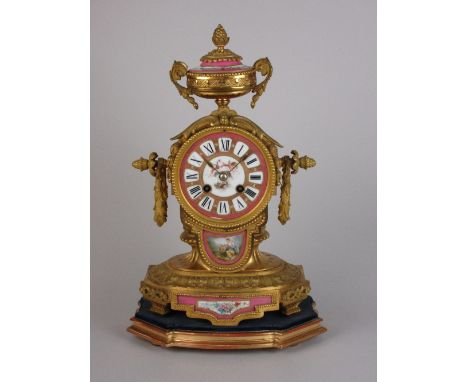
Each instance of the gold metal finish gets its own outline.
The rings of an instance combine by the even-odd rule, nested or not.
[[[217,46],[219,50],[223,50],[225,45],[229,42],[229,38],[227,34],[221,24],[218,24],[218,25],[213,33],[212,39],[213,43]]]
[[[215,273],[205,266],[196,250],[190,253],[176,256],[158,265],[151,265],[141,285],[140,290],[145,298],[153,304],[154,311],[162,314],[169,311],[168,308],[187,311],[189,317],[208,319],[214,325],[237,325],[241,320],[263,316],[263,312],[280,309],[288,315],[299,311],[298,305],[305,299],[310,291],[310,283],[305,279],[302,266],[290,264],[276,256],[266,253],[256,252],[246,268],[240,271],[229,273]],[[272,305],[260,307],[256,312],[240,315],[231,320],[219,320],[213,315],[200,312],[195,312],[188,307],[177,303],[177,297],[182,295],[198,295],[222,297],[228,296],[233,297],[272,296]]]
[[[171,147],[170,152],[171,154],[168,159],[168,166],[169,176],[171,177],[173,161],[182,145],[195,134],[207,128],[215,126],[222,126],[231,125],[233,129],[237,128],[253,135],[263,142],[268,149],[271,155],[274,159],[275,170],[276,174],[276,186],[280,185],[280,181],[279,177],[280,171],[280,164],[278,158],[278,148],[283,146],[270,136],[254,122],[247,118],[238,115],[236,111],[231,109],[227,105],[230,99],[217,99],[219,107],[208,116],[203,117],[194,122],[178,134],[170,139],[176,141]]]
[[[149,166],[149,160],[145,159],[142,157],[140,157],[140,159],[133,161],[132,164],[133,167],[140,170],[141,171],[148,170]]]
[[[254,108],[258,99],[264,92],[273,72],[272,66],[268,58],[264,58],[257,60],[254,64],[255,71],[260,72],[266,78],[262,82],[252,88],[252,92],[255,93],[252,99],[251,103],[251,107]]]
[[[292,157],[285,156],[278,158],[277,147],[282,146],[250,120],[237,114],[227,106],[229,99],[217,99],[219,109],[195,122],[182,132],[172,139],[177,141],[171,146],[171,153],[168,159],[158,158],[157,153],[151,153],[148,159],[141,158],[133,162],[133,166],[141,171],[148,170],[156,177],[155,194],[155,220],[159,226],[167,220],[167,198],[166,169],[168,169],[173,192],[181,206],[181,218],[184,230],[180,238],[193,248],[189,254],[174,257],[159,265],[151,266],[140,290],[145,298],[153,303],[152,310],[163,315],[171,309],[186,310],[189,316],[208,319],[215,325],[235,325],[243,319],[263,316],[264,311],[281,309],[287,315],[298,312],[300,302],[305,299],[310,291],[309,282],[304,278],[302,267],[291,265],[274,256],[261,253],[258,248],[259,244],[269,236],[265,228],[267,220],[267,204],[275,193],[277,184],[281,184],[281,193],[278,218],[283,225],[289,218],[290,203],[291,175],[297,173],[299,168],[306,169],[315,166],[315,160],[306,156],[300,157],[296,150],[291,151]],[[228,132],[230,131],[245,136],[259,147],[268,164],[268,188],[259,204],[247,215],[236,220],[226,221],[208,218],[192,208],[181,191],[179,176],[183,157],[194,141],[214,132]],[[196,295],[207,294],[215,296],[224,295],[250,296],[260,293],[272,295],[275,302],[272,306],[260,307],[254,314],[240,315],[230,321],[220,321],[210,314],[195,312],[188,307],[177,304],[175,298],[181,294]],[[201,237],[203,228],[225,233],[246,230],[247,234],[246,256],[232,265],[218,265],[211,260],[205,251]],[[277,181],[279,172],[281,170],[281,181]]]
[[[299,154],[296,150],[292,150],[291,152],[292,156],[292,173],[295,174],[297,173],[299,168],[302,168],[306,170],[309,168],[314,167],[316,166],[316,162],[314,159],[307,156],[303,156],[299,158]]]
[[[141,171],[149,170],[149,171],[152,176],[156,176],[155,170],[157,163],[158,154],[154,152],[153,152],[149,154],[149,158],[147,159],[140,157],[141,158],[132,162],[132,166],[137,169]]]
[[[191,98],[192,91],[188,88],[182,86],[177,82],[187,75],[188,68],[186,64],[180,61],[174,61],[173,65],[169,74],[171,80],[179,92],[179,94],[191,104],[196,109],[198,109],[198,104],[192,96]]]
[[[267,84],[271,77],[273,70],[272,66],[268,58],[262,58],[257,60],[253,66],[246,66],[241,63],[242,57],[228,49],[224,47],[229,41],[227,34],[222,26],[218,25],[213,34],[212,41],[218,47],[201,58],[202,64],[201,68],[188,69],[187,65],[180,61],[175,61],[170,72],[170,78],[182,97],[198,109],[198,105],[195,100],[191,95],[196,95],[203,98],[214,99],[222,98],[227,99],[241,96],[251,92],[255,93],[251,102],[251,107],[254,108],[257,101],[266,89]],[[266,78],[261,83],[257,84],[256,71]],[[187,86],[185,87],[178,83],[183,77],[187,77]],[[227,67],[219,66],[215,66],[223,62],[227,65],[232,65]]]
[[[246,230],[247,242],[245,250],[245,254],[240,260],[233,264],[229,265],[220,265],[213,262],[207,254],[203,246],[201,234],[203,228],[209,228],[202,225],[198,219],[190,216],[181,208],[181,219],[183,223],[184,231],[181,236],[181,240],[192,246],[192,251],[189,258],[189,263],[182,263],[179,261],[175,263],[174,268],[183,270],[192,269],[198,270],[201,269],[226,273],[231,273],[246,269],[253,270],[260,270],[271,266],[271,262],[266,263],[264,257],[259,254],[258,246],[264,240],[268,238],[268,233],[265,229],[267,218],[267,209],[264,209],[261,214],[251,221],[242,226],[222,229],[224,233],[236,232],[240,230]],[[218,232],[220,228],[215,228]]]
[[[193,96],[214,99],[218,108],[210,114],[195,121],[174,137],[167,160],[154,153],[133,161],[132,166],[141,171],[147,171],[155,177],[154,196],[154,219],[159,227],[167,221],[168,180],[179,205],[183,230],[180,239],[192,248],[188,253],[172,257],[162,263],[150,266],[140,288],[141,295],[151,304],[149,308],[153,313],[163,315],[173,310],[183,311],[188,317],[209,320],[213,326],[236,326],[243,320],[261,318],[267,311],[280,311],[287,316],[300,312],[300,303],[306,299],[311,290],[309,281],[305,278],[302,266],[290,264],[278,257],[261,251],[259,245],[270,236],[265,228],[268,220],[268,204],[279,186],[281,191],[278,218],[283,225],[289,220],[291,193],[291,174],[316,166],[315,160],[307,156],[300,157],[296,150],[280,158],[278,151],[282,146],[255,123],[229,108],[230,99],[252,92],[252,109],[265,91],[274,70],[268,58],[257,59],[252,67],[241,64],[242,57],[225,48],[230,39],[223,27],[219,24],[213,34],[212,41],[217,47],[202,57],[200,67],[189,70],[186,64],[175,60],[169,74],[180,95],[196,109],[198,105]],[[285,348],[327,331],[320,324],[321,318],[287,330],[248,332],[201,332],[163,329],[133,318],[133,324],[128,331],[157,345],[209,349]],[[230,175],[234,165],[243,171],[234,195],[247,196],[246,189],[252,186],[258,191],[246,204],[244,212],[222,214],[220,210],[215,214],[206,213],[187,196],[189,188],[210,194],[211,186],[203,177],[203,171],[218,171],[207,159],[211,155],[199,153],[199,161],[191,164],[185,159],[194,153],[205,142],[212,142],[213,152],[233,153],[233,147],[221,150],[219,140],[237,141],[248,144],[247,153],[238,153],[235,162],[228,161],[230,171],[220,170],[219,181],[223,181],[221,175]],[[238,253],[227,261],[214,257],[206,241],[206,238],[240,238],[242,245],[237,247]],[[224,316],[205,303],[210,302],[233,303],[241,300],[247,304]],[[198,173],[189,180],[198,186],[188,187],[181,176],[185,171]],[[209,210],[222,201],[222,194],[211,193]],[[258,163],[250,166],[246,155],[256,156]],[[263,76],[263,80],[257,84],[257,72]],[[179,82],[186,76],[186,88]],[[257,178],[245,176],[257,172]],[[201,300],[205,305],[197,305]]]
[[[148,170],[151,175],[155,177],[154,196],[154,220],[158,226],[162,226],[167,220],[167,199],[168,195],[166,175],[167,161],[163,158],[159,158],[156,152],[151,152],[148,159],[141,157],[139,159],[132,162],[133,167],[141,171]]]
[[[211,350],[231,350],[250,349],[273,348],[281,349],[296,345],[311,338],[326,332],[328,330],[321,325],[321,319],[313,320],[292,328],[284,330],[243,332],[211,332],[172,330],[167,330],[149,324],[135,318],[131,318],[132,324],[127,330],[138,337],[158,346],[165,347],[172,347],[191,348]]]
[[[236,54],[230,50],[225,48],[229,41],[229,37],[224,29],[220,23],[216,28],[213,33],[212,39],[213,43],[217,46],[217,49],[213,50],[200,58],[200,61],[205,62],[210,62],[214,63],[222,61],[241,61],[242,57]]]
[[[290,202],[290,194],[291,184],[290,180],[291,174],[291,162],[290,157],[286,156],[281,158],[282,168],[282,174],[281,191],[279,207],[278,215],[278,219],[283,225],[289,220]]]
[[[278,220],[284,225],[289,219],[291,191],[291,174],[296,174],[300,168],[307,169],[315,166],[317,161],[307,156],[300,157],[296,150],[291,150],[292,157],[286,156],[282,157],[280,161],[282,168],[281,194],[278,212]]]
[[[153,288],[147,286],[142,283],[141,287],[139,289],[145,299],[151,301],[151,311],[162,315],[166,314],[170,312],[169,305],[170,301],[169,297],[165,291]]]
[[[167,220],[167,209],[168,207],[167,202],[168,194],[166,177],[167,177],[166,173],[167,161],[162,158],[158,158],[158,163],[156,169],[155,183],[154,192],[155,205],[154,206],[154,219],[158,226],[162,226]]]
[[[201,97],[210,99],[225,98],[232,98],[241,96],[250,92],[256,85],[256,79],[255,70],[250,67],[237,72],[195,72],[189,71],[187,74],[187,89],[191,94],[195,94]]]
[[[221,125],[217,126],[206,127],[202,130],[190,136],[179,148],[176,155],[172,158],[171,184],[173,193],[182,207],[190,217],[194,218],[204,226],[213,229],[220,229],[237,227],[239,229],[243,228],[263,210],[264,210],[275,191],[276,177],[275,170],[276,172],[275,162],[268,147],[256,136],[238,126]],[[230,220],[221,220],[208,217],[201,214],[191,206],[182,190],[180,182],[179,175],[182,164],[183,158],[194,142],[203,137],[218,132],[234,132],[254,142],[261,151],[265,158],[268,169],[268,182],[267,189],[262,199],[250,213],[246,216],[242,216],[236,219]],[[251,128],[256,128],[252,125]]]
[[[311,288],[307,285],[300,285],[295,288],[287,290],[281,297],[282,304],[282,308],[283,312],[287,315],[292,315],[292,314],[300,312],[299,304],[310,294]]]

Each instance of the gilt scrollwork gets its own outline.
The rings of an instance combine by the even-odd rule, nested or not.
[[[183,288],[205,289],[248,288],[282,288],[287,285],[296,285],[306,283],[301,266],[293,265],[280,260],[274,256],[262,253],[263,256],[270,256],[272,261],[269,265],[270,271],[266,272],[239,272],[235,274],[226,274],[220,273],[215,275],[204,272],[196,274],[182,270],[178,270],[173,259],[171,265],[166,262],[156,265],[151,265],[145,278],[145,284],[158,285],[162,288],[172,287]],[[186,261],[186,256],[181,256],[180,260]]]
[[[273,72],[272,66],[268,58],[261,58],[254,63],[254,67],[256,71],[261,73],[266,78],[254,87],[253,86],[252,92],[255,93],[252,99],[251,103],[251,107],[254,108],[257,102],[260,97],[264,92]]]
[[[281,304],[282,310],[284,314],[289,315],[299,312],[300,310],[299,304],[307,297],[311,290],[311,289],[308,283],[297,286],[297,287],[290,289],[285,292],[281,294]]]
[[[149,286],[142,282],[140,287],[140,291],[145,299],[151,303],[150,311],[163,315],[169,313],[170,309],[169,308],[170,300],[169,293],[161,289],[157,289]]]
[[[186,64],[180,61],[174,61],[173,65],[169,73],[170,79],[179,92],[179,94],[191,104],[196,109],[198,109],[198,105],[194,98],[191,95],[191,91],[187,88],[182,86],[177,82],[187,75],[188,67]]]

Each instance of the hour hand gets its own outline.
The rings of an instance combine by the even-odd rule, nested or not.
[[[220,174],[219,172],[208,159],[203,156],[204,157],[202,157],[205,162],[206,162],[208,166],[214,170],[219,176]]]

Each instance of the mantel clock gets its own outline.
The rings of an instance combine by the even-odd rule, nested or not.
[[[282,146],[251,120],[238,114],[229,107],[230,99],[252,93],[251,108],[255,107],[257,101],[264,92],[272,74],[272,67],[268,58],[261,58],[251,66],[244,65],[240,56],[226,48],[229,38],[222,26],[218,25],[213,34],[212,40],[216,48],[202,57],[199,67],[189,69],[183,62],[175,61],[168,75],[182,97],[197,110],[198,106],[194,96],[216,100],[217,109],[207,116],[200,118],[174,137],[167,160],[154,152],[133,162],[132,166],[142,171],[146,170],[155,178],[154,195],[154,221],[161,227],[167,220],[168,186],[180,205],[180,216],[183,227],[181,239],[191,247],[191,251],[171,258],[158,265],[151,265],[140,287],[142,298],[128,331],[156,345],[212,349],[284,348],[325,332],[311,296],[309,281],[305,279],[302,266],[290,264],[276,256],[259,250],[259,244],[269,236],[265,228],[268,217],[268,205],[273,195],[280,191],[278,218],[283,225],[289,220],[291,175],[316,165],[314,160],[293,150],[290,155],[278,156],[278,149]],[[257,72],[265,78],[257,83]],[[186,87],[179,82],[186,77]]]

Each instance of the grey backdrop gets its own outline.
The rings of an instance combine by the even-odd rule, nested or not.
[[[92,166],[91,171],[92,235],[91,364],[93,381],[273,381],[350,381],[363,382],[376,380],[376,4],[371,0],[276,1],[151,1],[93,0],[91,4],[91,81]],[[199,99],[200,109],[196,111],[180,97],[167,77],[174,58],[194,67],[202,55],[212,49],[211,34],[218,23],[223,24],[231,38],[229,48],[242,55],[245,63],[252,64],[257,58],[268,56],[275,70],[267,90],[252,111],[247,97],[232,101],[231,107],[255,121],[284,146],[282,155],[294,148],[317,159],[317,167],[293,176],[291,220],[283,227],[276,219],[278,196],[270,204],[269,240],[260,247],[294,263],[303,264],[328,333],[298,346],[281,351],[239,351],[230,353],[157,348],[125,332],[139,299],[138,287],[147,267],[188,249],[179,239],[181,226],[174,197],[170,197],[168,224],[158,229],[152,220],[153,178],[130,167],[131,161],[152,151],[167,157],[171,138],[193,121],[215,109],[214,101]]]

